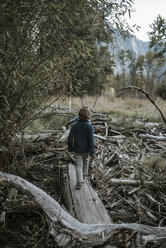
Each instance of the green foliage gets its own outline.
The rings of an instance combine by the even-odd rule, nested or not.
[[[122,50],[119,54],[119,57],[122,68],[122,73],[118,75],[114,78],[114,83],[113,87],[118,88],[126,87],[126,86],[130,85],[138,87],[143,89],[147,91],[150,96],[154,95],[155,85],[156,83],[160,83],[163,76],[164,75],[163,70],[165,62],[165,58],[164,56],[156,57],[154,52],[150,51],[149,51],[144,55],[140,55],[137,59],[135,56],[130,50],[126,51]],[[143,98],[143,96],[137,92],[136,91],[132,91],[128,92],[120,91],[122,92],[118,95],[123,97],[130,96]]]
[[[125,50],[122,49],[119,53],[119,57],[120,63],[122,67],[122,72],[120,76],[121,86],[122,87],[124,87],[128,85],[132,85],[137,86],[137,79],[136,74],[137,70],[136,57],[134,53],[130,50],[125,51]],[[123,90],[122,94],[122,98],[123,97],[130,94],[130,92],[124,92]]]
[[[94,63],[96,64],[96,68],[90,76],[89,74],[89,82],[86,86],[87,93],[90,95],[101,95],[102,91],[109,82],[108,76],[112,75],[113,73],[114,65],[114,61],[108,50],[108,47],[106,46],[100,46],[98,49],[95,45],[92,56],[93,56],[94,60],[95,58]]]
[[[44,115],[42,117],[35,119],[30,125],[29,124],[25,130],[27,132],[33,134],[42,132],[40,133],[42,133],[46,130],[51,130],[60,129],[70,120],[74,117],[72,114],[68,115],[63,115],[52,113]]]
[[[149,34],[150,42],[150,48],[154,48],[154,52],[155,51],[157,56],[160,56],[165,54],[166,50],[166,19],[162,18],[159,14],[157,18],[150,26],[150,28],[153,30],[147,34]]]
[[[102,0],[97,1],[91,0],[73,0],[69,1],[63,0],[51,1],[35,0],[10,1],[2,0],[0,4],[0,82],[0,146],[2,151],[7,148],[13,135],[23,129],[26,124],[43,102],[46,102],[51,94],[59,95],[63,93],[74,91],[76,95],[84,83],[88,82],[90,76],[97,68],[96,59],[93,55],[95,41],[105,41],[112,35],[105,22],[105,18],[111,15],[111,21],[117,26],[123,26],[121,21],[124,15],[131,7],[131,1],[117,1],[113,4],[112,1]]]

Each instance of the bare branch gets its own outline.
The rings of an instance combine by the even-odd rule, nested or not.
[[[163,114],[161,110],[160,110],[156,104],[152,99],[147,92],[138,87],[134,86],[129,86],[127,87],[122,88],[118,89],[117,90],[117,91],[129,89],[130,90],[131,89],[135,89],[141,92],[145,95],[146,95],[146,96],[156,108],[159,112],[165,124],[166,124],[166,119]]]

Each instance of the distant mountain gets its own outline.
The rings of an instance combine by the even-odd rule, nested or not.
[[[114,58],[115,58],[116,64],[115,72],[117,73],[122,71],[122,69],[119,60],[118,56],[120,51],[123,50],[125,51],[130,50],[136,57],[136,58],[140,55],[144,55],[146,54],[148,50],[149,42],[145,42],[139,39],[134,35],[131,35],[131,36],[124,39],[119,33],[120,32],[115,31],[114,37],[115,35],[115,39],[114,46],[111,42],[106,45],[108,45],[108,49],[111,54],[113,54]]]

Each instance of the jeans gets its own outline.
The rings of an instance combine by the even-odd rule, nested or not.
[[[89,153],[74,153],[75,162],[76,164],[76,168],[77,182],[82,182],[84,181],[83,177],[88,175],[89,161]]]

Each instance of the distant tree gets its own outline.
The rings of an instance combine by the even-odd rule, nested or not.
[[[119,53],[118,56],[118,58],[122,67],[122,72],[120,77],[121,81],[121,87],[123,87],[123,89],[126,85],[127,81],[127,77],[128,63],[127,64],[128,59],[128,55],[127,51],[126,51],[122,49]],[[123,90],[122,97],[124,100],[124,95],[125,93]]]
[[[166,53],[166,19],[162,18],[159,14],[157,18],[150,26],[150,28],[153,30],[148,33],[150,41],[150,48],[153,48],[155,53],[156,53],[156,56],[160,56]]]
[[[137,83],[137,79],[136,75],[137,77],[136,71],[137,73],[137,69],[136,56],[134,52],[130,50],[127,50],[127,57],[128,63],[129,79],[129,84],[134,86],[138,86]]]
[[[140,57],[139,55],[136,62],[137,72],[138,76],[140,80],[140,88],[143,88],[144,84],[144,59],[145,59],[144,55],[140,55]]]
[[[154,70],[156,65],[155,60],[154,53],[150,51],[148,51],[145,56],[145,61],[144,66],[145,64],[146,80],[146,84],[147,90],[150,96],[152,95],[152,93],[154,85],[155,77],[156,75],[154,74],[155,70]]]
[[[91,74],[89,78],[89,82],[86,87],[87,91],[88,94],[95,95],[101,95],[103,89],[107,87],[107,85],[109,82],[108,77],[111,75],[113,75],[114,69],[114,61],[109,51],[107,46],[99,46],[98,49],[95,45],[94,52],[92,55],[94,57],[96,66],[96,70]]]
[[[155,58],[157,58],[156,65],[157,63],[156,71],[157,79],[157,83],[160,84],[156,86],[156,89],[157,95],[161,95],[162,90],[161,90],[163,87],[163,94],[165,94],[165,89],[163,81],[165,81],[165,79],[166,71],[164,66],[166,58],[165,56],[166,54],[166,19],[164,18],[160,15],[158,15],[158,16],[150,26],[150,27],[152,31],[148,33],[150,41],[150,48],[152,48],[155,54]]]
[[[165,69],[166,57],[164,55],[160,55],[162,56],[156,57],[156,76],[157,82],[161,82],[163,80],[166,75],[165,76],[166,72]]]
[[[157,84],[155,88],[155,92],[156,96],[157,96],[163,99],[164,100],[166,100],[166,83],[165,82],[166,78],[165,77],[162,81]]]

